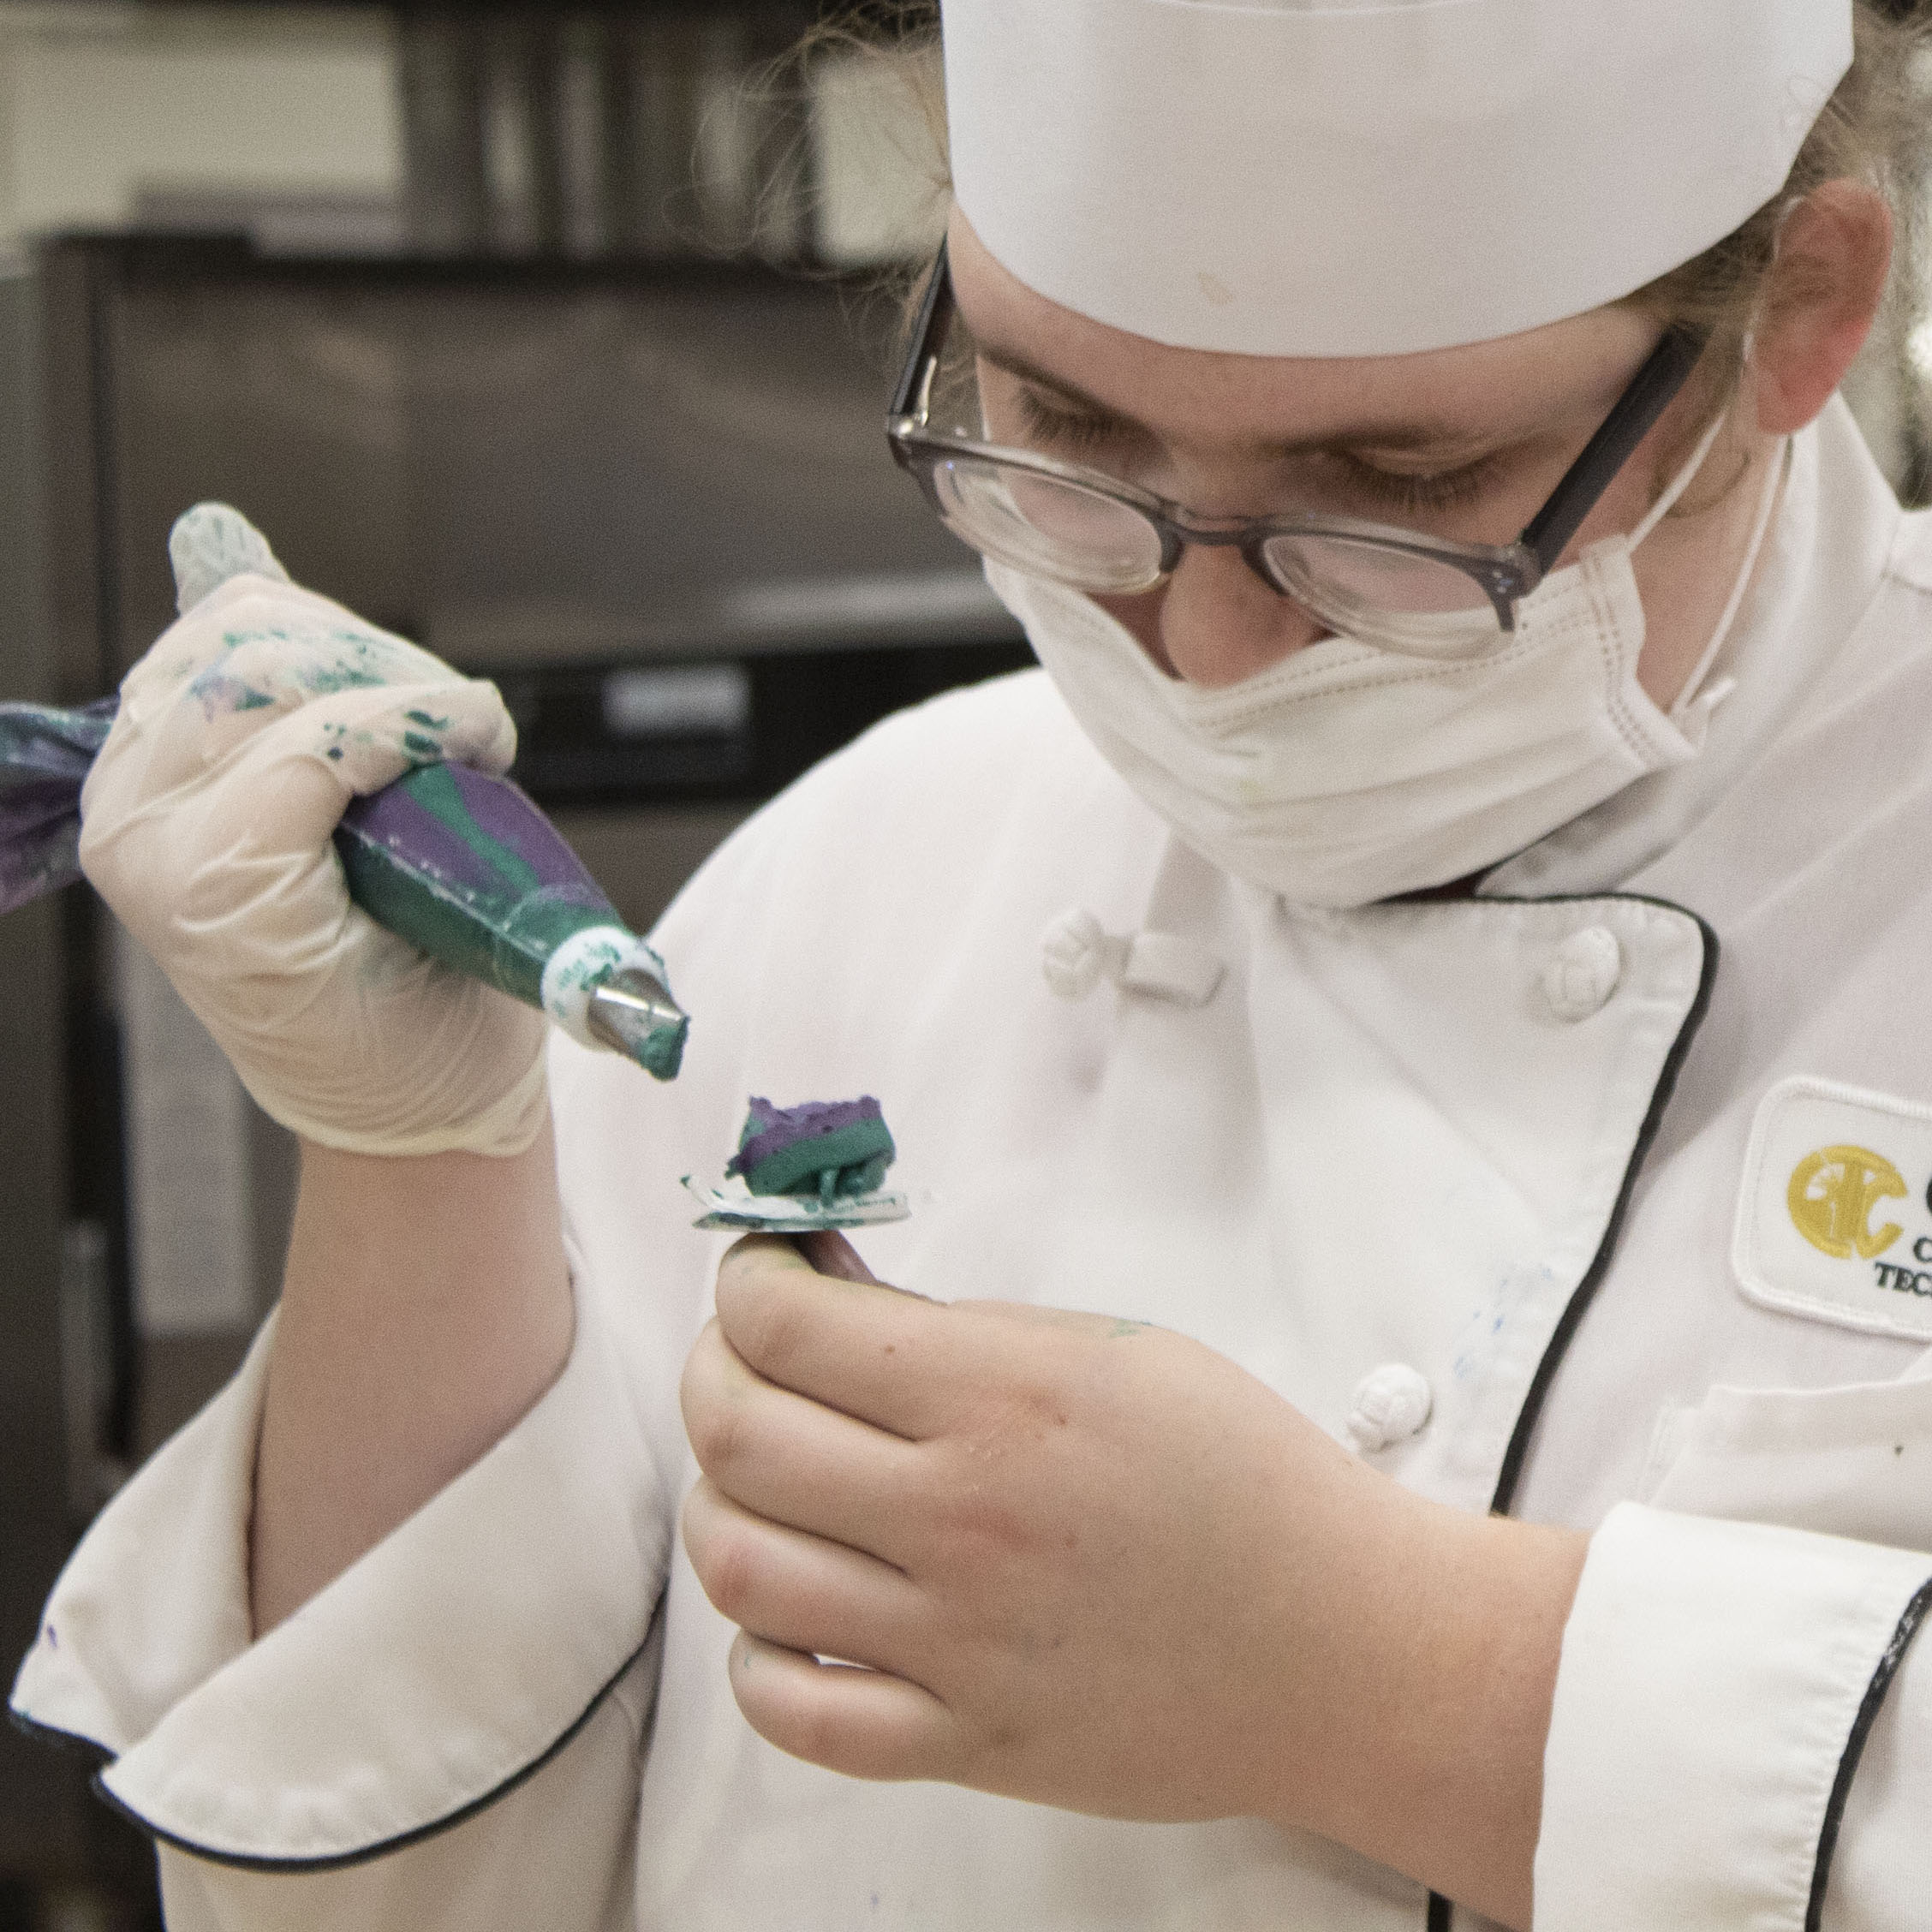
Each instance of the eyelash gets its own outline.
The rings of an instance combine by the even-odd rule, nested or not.
[[[1345,453],[1334,457],[1348,472],[1350,483],[1381,509],[1398,515],[1438,514],[1465,505],[1483,495],[1494,481],[1498,466],[1494,457],[1486,456],[1458,468],[1434,474],[1408,475],[1382,470]],[[1118,427],[1103,418],[1055,408],[1028,389],[1017,391],[1017,404],[1029,437],[1070,454],[1091,455],[1119,449],[1124,438]]]
[[[1405,475],[1379,470],[1354,458],[1342,457],[1352,477],[1380,507],[1404,513],[1438,513],[1465,505],[1482,496],[1494,480],[1498,465],[1493,457],[1485,457],[1456,469],[1429,475]]]
[[[1033,392],[1023,388],[1016,391],[1019,408],[1029,436],[1068,451],[1088,454],[1120,447],[1123,438],[1117,426],[1103,418],[1053,408]]]

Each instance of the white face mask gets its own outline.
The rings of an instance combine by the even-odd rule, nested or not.
[[[1636,682],[1646,623],[1631,554],[1686,487],[1717,435],[1716,424],[1636,532],[1602,541],[1545,580],[1518,607],[1516,630],[1490,655],[1470,663],[1424,662],[1338,636],[1322,640],[1238,685],[1208,690],[1166,676],[1122,625],[1080,592],[988,563],[992,587],[1020,622],[1077,722],[1124,778],[1197,850],[1228,873],[1304,904],[1344,909],[1452,881],[1507,858],[1646,774],[1696,757],[1710,711],[1730,686],[1696,695],[1741,603],[1775,499],[1782,466],[1774,462],[1746,558],[1715,633],[1668,717]]]

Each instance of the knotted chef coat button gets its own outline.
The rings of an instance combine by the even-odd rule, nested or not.
[[[1082,999],[1093,992],[1102,976],[1117,980],[1126,964],[1127,942],[1106,934],[1094,914],[1076,907],[1058,916],[1048,925],[1041,939],[1043,971],[1049,987],[1057,996],[1071,1000]]]
[[[1148,930],[1124,939],[1108,934],[1093,913],[1077,907],[1053,919],[1041,936],[1042,969],[1049,987],[1057,996],[1076,1001],[1088,997],[1104,976],[1125,990],[1190,1007],[1202,1005],[1214,994],[1225,974],[1224,963],[1208,949],[1178,934]]]
[[[1369,1453],[1415,1436],[1428,1421],[1432,1407],[1432,1391],[1427,1380],[1411,1366],[1392,1363],[1375,1368],[1360,1382],[1353,1395],[1345,1428],[1351,1444],[1358,1452]]]
[[[1623,969],[1623,952],[1615,934],[1607,927],[1597,925],[1579,929],[1563,942],[1546,965],[1541,975],[1541,987],[1553,1014],[1565,1021],[1582,1021],[1600,1011],[1618,987]]]

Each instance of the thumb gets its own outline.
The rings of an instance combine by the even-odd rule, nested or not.
[[[791,1238],[812,1270],[820,1275],[849,1281],[881,1285],[844,1232],[835,1229],[820,1229],[794,1235]]]
[[[169,536],[169,554],[176,591],[176,610],[183,617],[221,584],[236,575],[251,574],[288,583],[289,573],[276,558],[265,536],[237,510],[224,504],[204,501],[185,512],[173,525]]]

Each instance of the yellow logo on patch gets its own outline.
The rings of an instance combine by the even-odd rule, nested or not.
[[[1792,1222],[1804,1239],[1827,1255],[1842,1260],[1856,1255],[1869,1260],[1882,1253],[1902,1236],[1903,1227],[1890,1221],[1875,1232],[1869,1226],[1872,1208],[1880,1200],[1905,1196],[1909,1191],[1897,1168],[1884,1157],[1860,1147],[1841,1143],[1808,1154],[1792,1172],[1787,1190],[1787,1203]]]

